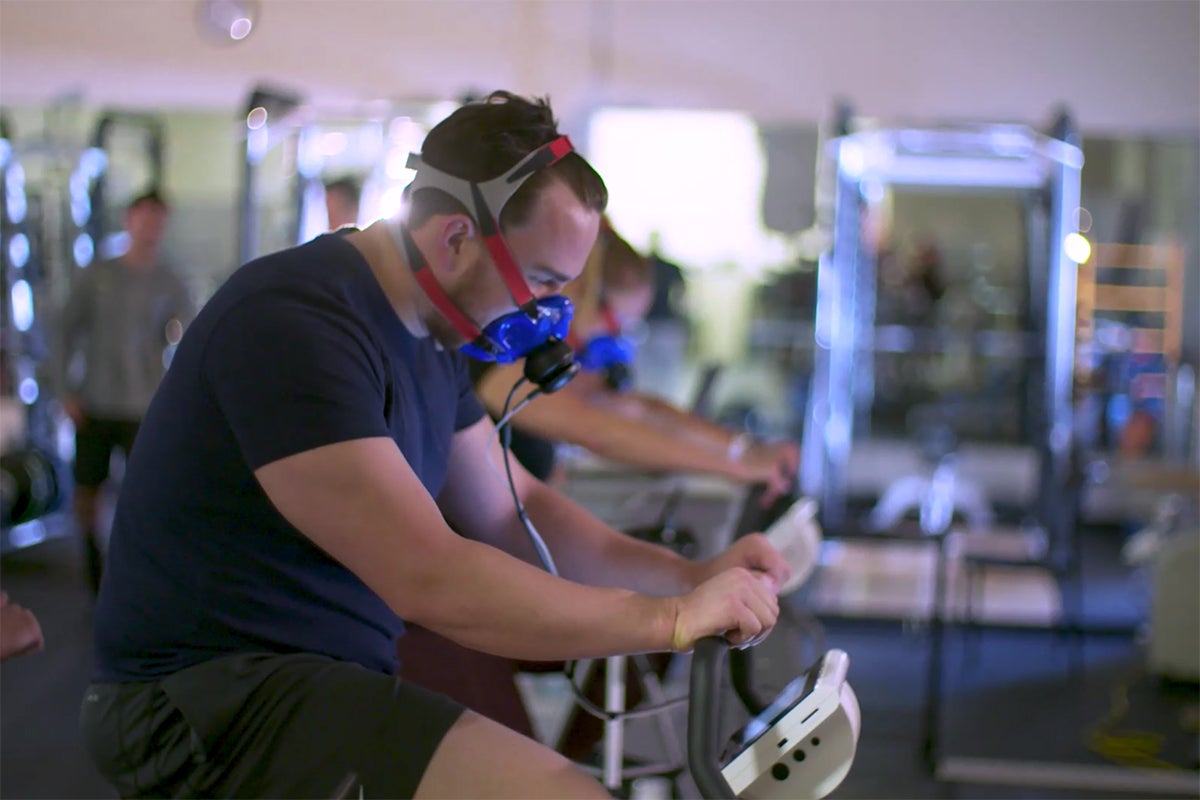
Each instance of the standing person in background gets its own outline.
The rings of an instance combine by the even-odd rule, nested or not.
[[[63,409],[76,426],[73,509],[76,523],[83,539],[88,582],[94,593],[98,590],[102,567],[101,549],[98,542],[101,489],[109,477],[109,464],[114,447],[128,457],[142,418],[165,371],[171,349],[178,342],[194,311],[184,283],[161,262],[160,246],[169,219],[169,208],[157,190],[136,197],[127,207],[124,220],[129,239],[128,251],[116,259],[99,262],[77,276],[65,308],[60,329],[60,373]]]
[[[326,206],[328,218],[328,230],[333,231],[343,227],[356,227],[359,222],[360,207],[362,187],[360,183],[351,177],[343,177],[324,184]]]

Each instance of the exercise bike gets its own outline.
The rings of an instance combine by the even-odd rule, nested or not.
[[[723,639],[710,638],[699,641],[693,650],[688,697],[687,763],[702,798],[759,800],[796,800],[826,797],[845,779],[855,756],[860,727],[860,709],[847,678],[849,659],[844,650],[826,650],[811,666],[770,699],[764,699],[753,683],[755,646],[731,649]],[[593,770],[613,792],[619,792],[625,781],[643,775],[675,776],[678,770],[670,761],[626,770],[622,764],[623,719],[661,713],[677,703],[663,700],[661,686],[651,681],[648,694],[654,707],[624,710],[624,658],[609,659],[605,695],[618,701],[600,710],[576,693],[581,707],[606,721],[604,769]],[[791,578],[781,589],[781,597],[799,588],[814,570],[820,553],[821,533],[814,519],[816,508],[811,500],[801,498],[781,513],[766,509],[762,513],[777,519],[764,533],[794,568]],[[721,745],[722,728],[719,713],[726,671],[732,688],[752,718]],[[781,605],[781,623],[790,608]]]
[[[754,717],[732,736],[724,750],[718,750],[721,731],[719,712],[726,641],[719,638],[705,638],[694,649],[688,697],[687,761],[698,789],[705,800],[815,800],[831,793],[849,773],[857,748],[861,719],[857,699],[846,679],[850,659],[843,650],[828,650],[805,672],[790,682],[765,708],[758,708],[749,694],[739,690],[739,696]],[[813,571],[819,558],[821,533],[815,519],[816,505],[811,499],[801,497],[763,532],[792,566],[792,575],[780,592],[782,596],[798,588]],[[532,393],[509,412],[519,381],[510,392],[497,428],[503,444],[506,476],[519,516],[547,572],[559,574],[543,539],[530,521],[513,485],[509,458],[507,422],[537,393]],[[604,783],[611,788],[619,785],[623,718],[635,715],[611,708],[590,710],[606,720]],[[613,706],[624,704],[624,657],[609,659],[605,693]],[[747,499],[750,507],[759,508],[762,486]],[[576,698],[585,709],[590,705],[577,692]],[[616,736],[608,737],[610,725],[616,728]],[[675,704],[670,701],[658,704],[663,709]]]
[[[691,668],[687,743],[689,768],[701,796],[707,800],[793,800],[825,797],[843,781],[854,760],[860,729],[860,711],[855,694],[846,679],[850,659],[843,650],[831,650],[785,688],[770,705],[731,736],[724,748],[720,749],[720,706],[724,658],[729,646],[723,639],[709,638],[696,643]]]
[[[687,753],[690,770],[702,798],[781,800],[825,797],[847,776],[856,752],[861,723],[858,701],[847,679],[849,659],[844,650],[828,650],[764,706],[739,676],[750,672],[747,662],[754,649],[733,650],[735,690],[753,717],[721,746],[720,708],[725,660],[730,648],[722,638],[708,638],[696,643],[691,666],[688,717]],[[764,532],[794,568],[792,576],[780,592],[783,596],[800,587],[815,568],[820,548],[820,532],[814,519],[816,508],[812,500],[802,499],[794,503]]]

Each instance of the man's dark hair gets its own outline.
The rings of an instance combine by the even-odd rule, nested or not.
[[[360,182],[354,178],[349,176],[346,176],[324,183],[324,190],[326,194],[339,194],[350,202],[356,206],[360,203],[362,190],[362,186]]]
[[[164,210],[169,210],[169,205],[166,201],[163,195],[156,187],[134,197],[126,206],[126,210],[131,210],[143,204],[150,204],[155,205]]]
[[[422,145],[422,159],[432,166],[451,175],[473,182],[483,182],[501,175],[533,151],[560,136],[547,98],[527,99],[506,91],[496,91],[481,101],[464,104],[430,131]],[[522,224],[528,220],[539,192],[556,179],[564,182],[587,208],[602,213],[607,204],[607,190],[600,176],[582,156],[573,151],[550,167],[535,173],[512,197],[500,213],[501,228]],[[462,205],[440,191],[423,191],[413,198],[408,223],[416,227],[435,213],[463,213]]]

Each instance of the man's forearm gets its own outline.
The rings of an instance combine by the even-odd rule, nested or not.
[[[442,634],[468,647],[508,657],[553,660],[670,648],[681,603],[677,598],[654,597],[621,589],[584,586],[552,576],[493,547],[455,534],[392,440],[376,436],[328,445],[273,461],[255,471],[256,478],[276,508],[295,527],[379,595],[398,616]],[[496,491],[490,502],[502,511]],[[480,533],[499,535],[495,528]],[[475,427],[477,438],[487,431]]]
[[[570,583],[518,562],[486,545],[461,538],[455,545],[457,552],[446,563],[446,570],[427,573],[427,585],[414,587],[413,594],[422,598],[406,618],[471,648],[506,657],[533,660],[557,660],[599,657],[620,653],[660,651],[672,648],[679,605],[675,598],[658,598],[618,588],[598,588]]]
[[[588,585],[620,587],[655,595],[676,595],[686,593],[695,587],[695,572],[693,563],[666,548],[641,541],[612,529],[569,498],[539,483],[530,489],[525,505],[530,518],[545,541],[563,577]],[[540,564],[527,534],[514,512],[507,538],[516,549],[514,554],[532,563]]]

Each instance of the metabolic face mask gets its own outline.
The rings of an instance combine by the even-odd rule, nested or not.
[[[525,376],[548,392],[561,388],[580,369],[565,341],[574,309],[569,300],[559,295],[538,299],[534,297],[500,232],[498,219],[504,206],[531,175],[553,164],[574,150],[567,136],[561,136],[532,152],[502,175],[484,182],[476,183],[450,175],[424,163],[418,154],[411,154],[407,165],[417,173],[408,190],[410,194],[428,188],[437,189],[459,200],[476,223],[492,258],[518,308],[491,321],[482,329],[454,305],[434,277],[406,227],[398,222],[390,224],[393,235],[404,250],[417,282],[433,304],[467,342],[460,349],[477,360],[505,363],[525,359]]]
[[[629,388],[632,381],[632,367],[637,351],[637,345],[632,339],[622,334],[620,325],[608,305],[602,305],[601,311],[606,327],[605,332],[593,337],[581,345],[576,341],[568,340],[575,351],[575,357],[584,371],[604,373],[606,385],[616,391],[623,391]]]

